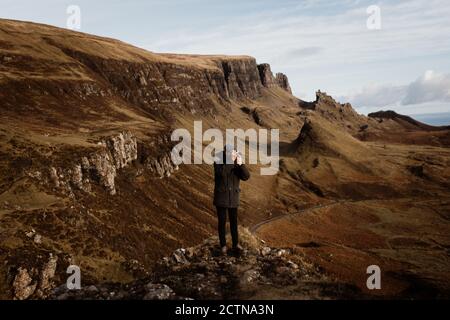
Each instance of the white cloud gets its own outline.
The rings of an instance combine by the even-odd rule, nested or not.
[[[349,102],[356,107],[360,108],[375,107],[383,107],[391,105],[398,105],[400,100],[405,96],[406,90],[406,86],[375,85],[371,85],[363,88],[359,91],[353,94],[346,96],[340,96],[336,99],[342,102]]]
[[[406,90],[406,94],[402,100],[402,105],[407,105],[423,103],[436,101],[449,102],[450,104],[450,74],[440,74],[430,70],[430,71],[425,72],[425,74],[409,85]]]
[[[393,85],[370,86],[364,88],[353,94],[339,97],[338,100],[350,102],[355,108],[364,113],[375,111],[382,109],[394,109],[408,114],[423,113],[430,113],[446,111],[450,113],[450,74],[445,74],[439,73],[429,70],[417,79],[409,84],[397,86]]]
[[[289,58],[295,59],[305,57],[312,56],[321,53],[324,49],[320,47],[316,46],[313,46],[309,47],[303,47],[291,50],[291,51],[286,52],[285,56]]]

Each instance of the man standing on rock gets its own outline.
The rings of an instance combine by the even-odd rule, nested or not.
[[[227,144],[224,149],[224,151],[219,153],[219,157],[214,164],[215,187],[214,190],[214,204],[217,208],[218,222],[218,231],[222,255],[227,253],[226,238],[226,217],[228,212],[230,223],[230,228],[232,239],[233,250],[239,252],[241,249],[238,238],[238,225],[237,218],[239,202],[240,188],[240,180],[246,181],[250,178],[250,174],[243,162],[242,157],[232,146]]]

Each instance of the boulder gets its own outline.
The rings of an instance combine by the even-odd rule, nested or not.
[[[24,300],[29,298],[35,291],[37,286],[37,282],[34,282],[27,269],[20,267],[16,276],[15,277],[12,285],[14,294],[14,298],[18,300]]]
[[[146,294],[143,298],[143,300],[166,300],[175,295],[175,294],[171,288],[164,284],[158,284],[148,283],[145,288],[146,288],[147,293]]]

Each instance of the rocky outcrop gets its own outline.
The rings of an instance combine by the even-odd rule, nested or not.
[[[345,113],[346,115],[350,115],[350,113],[353,117],[355,115],[359,116],[353,108],[351,104],[349,103],[340,103],[333,98],[333,97],[329,95],[325,92],[318,90],[316,93],[316,99],[314,103],[316,111],[317,110],[324,110],[328,109],[328,111],[337,111],[341,113]]]
[[[357,113],[350,103],[341,103],[337,101],[331,96],[319,90],[316,93],[316,97],[315,101],[309,102],[299,100],[299,106],[302,110],[299,115],[307,116],[309,111],[307,110],[313,110],[320,114],[322,117],[339,126],[351,135],[362,139],[361,135],[364,135],[368,129],[375,124],[375,121]],[[366,128],[363,130],[360,128]]]
[[[281,73],[277,73],[275,79],[275,83],[280,87],[286,91],[290,93],[292,93],[288,78],[285,74]]]
[[[143,170],[147,170],[152,176],[159,178],[169,177],[174,171],[178,170],[178,166],[172,163],[170,154],[171,148],[171,143],[170,139],[167,135],[156,137],[155,142],[139,143],[134,135],[129,130],[104,139],[97,144],[97,150],[83,157],[69,168],[50,166],[48,173],[48,181],[57,189],[72,195],[76,191],[91,192],[93,182],[102,186],[112,195],[116,194],[116,187],[115,180],[120,170],[128,166],[134,161],[136,161],[142,164],[141,168],[137,168],[136,175],[142,174]],[[33,172],[33,176],[38,175]]]
[[[40,295],[42,295],[46,292],[53,287],[53,285],[52,280],[55,275],[56,270],[57,266],[58,257],[51,254],[50,255],[48,262],[43,266],[41,273],[40,281],[39,286]]]
[[[305,119],[305,121],[302,127],[298,136],[294,142],[295,147],[296,146],[299,146],[305,142],[306,140],[310,139],[314,141],[313,133],[313,129],[311,121],[309,119]]]
[[[313,268],[309,269],[299,267],[299,262],[293,262],[295,258],[289,250],[272,248],[266,246],[258,239],[253,236],[245,229],[241,229],[241,235],[244,239],[243,250],[239,252],[231,252],[227,255],[221,255],[218,247],[216,238],[210,238],[200,245],[195,247],[175,251],[172,256],[162,259],[156,272],[158,276],[158,281],[166,284],[174,290],[179,295],[197,299],[241,299],[250,298],[253,290],[258,291],[258,287],[269,285],[275,287],[295,284],[301,278],[307,274],[311,275],[315,272]]]
[[[274,78],[270,65],[266,63],[258,65],[258,69],[261,81],[264,87],[270,88],[275,87],[277,86],[290,93],[292,93],[288,78],[285,74],[281,73],[277,73]]]
[[[106,147],[110,153],[112,157],[112,161],[114,166],[117,170],[123,168],[133,161],[137,159],[137,141],[135,136],[131,132],[127,131],[110,138],[105,141]]]
[[[113,196],[116,192],[115,183],[115,179],[118,170],[122,169],[133,161],[137,159],[137,140],[131,132],[127,131],[100,142],[101,150],[87,157],[83,157],[81,161],[81,167],[82,171],[86,172],[90,178],[96,180],[108,190]],[[78,184],[82,178],[82,173],[74,175],[77,179]]]
[[[37,286],[37,282],[34,282],[27,269],[20,267],[17,274],[14,279],[12,286],[14,294],[14,298],[20,300],[24,300],[29,298],[35,291]]]
[[[154,177],[159,178],[170,177],[173,172],[179,169],[178,165],[174,165],[171,159],[171,152],[174,144],[171,140],[169,134],[162,134],[154,138],[154,142],[148,143],[138,143],[138,162],[143,165],[137,174],[138,175],[144,172],[144,170]]]
[[[258,69],[262,85],[265,87],[270,88],[276,85],[274,77],[269,64],[265,63],[258,65]]]
[[[321,104],[332,105],[336,105],[337,103],[332,97],[325,92],[323,92],[320,90],[319,89],[316,93],[316,99],[315,103],[318,104],[323,103]]]
[[[137,159],[137,141],[135,136],[129,131],[125,131],[101,141],[98,144],[97,151],[81,158],[79,163],[75,163],[71,168],[60,168],[50,167],[49,172],[49,179],[56,188],[72,194],[74,190],[79,190],[87,192],[91,191],[91,182],[96,182],[106,188],[110,194],[114,195],[116,193],[115,180],[118,171]]]
[[[145,162],[145,166],[149,171],[155,175],[160,178],[168,177],[176,170],[178,170],[178,166],[173,164],[173,163],[169,152],[158,157],[149,157]]]
[[[54,284],[52,281],[55,275],[57,265],[58,257],[50,254],[49,259],[42,267],[40,271],[32,267],[29,271],[26,267],[19,267],[16,275],[12,284],[12,287],[14,299],[21,300],[32,298],[46,298],[50,291],[54,288]]]
[[[81,290],[69,291],[64,287],[60,287],[54,290],[52,298],[61,300],[70,299],[149,299],[153,300],[172,299],[251,299],[255,293],[265,292],[269,288],[274,291],[290,286],[295,287],[300,297],[314,299],[323,299],[339,295],[339,297],[355,294],[354,288],[341,285],[329,280],[321,274],[320,270],[292,252],[292,249],[272,248],[265,245],[263,241],[255,237],[247,229],[241,228],[240,232],[243,249],[238,252],[231,252],[227,255],[221,255],[216,236],[194,247],[177,249],[172,255],[159,260],[158,264],[150,278],[136,281],[126,285],[114,284],[87,286]]]

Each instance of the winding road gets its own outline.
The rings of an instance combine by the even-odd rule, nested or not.
[[[337,204],[341,204],[347,202],[352,202],[350,201],[344,201],[340,200],[342,201],[335,201],[331,203],[323,204],[318,205],[303,209],[299,211],[293,213],[289,213],[276,216],[275,217],[264,220],[250,227],[250,233],[255,234],[258,229],[264,225],[268,224],[273,222],[284,218],[293,217],[297,215],[302,214],[306,212],[311,211],[322,208],[325,208],[333,206]]]

